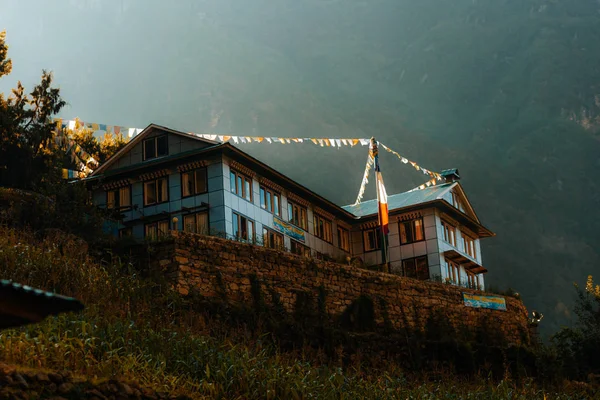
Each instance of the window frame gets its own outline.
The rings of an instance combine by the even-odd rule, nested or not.
[[[282,210],[281,201],[281,195],[280,193],[265,186],[261,185],[259,187],[260,207],[276,216],[281,217]],[[275,206],[275,198],[278,198],[277,205],[277,209]],[[270,207],[268,207],[267,198],[270,200]]]
[[[106,190],[106,208],[109,210],[130,210],[132,207],[132,185],[123,186],[115,189],[110,190]],[[120,201],[120,191],[124,189],[129,189],[129,195],[128,197],[129,201],[129,205],[125,206],[121,206]],[[109,207],[109,193],[115,192],[115,200],[119,199],[118,200],[119,205],[114,207]]]
[[[344,251],[350,253],[350,247],[351,249],[350,240],[350,231],[347,229],[338,225],[337,227],[338,243],[338,247]],[[342,238],[344,237],[346,238],[347,248],[345,247]]]
[[[304,230],[304,231],[308,232],[308,208],[297,203],[293,201],[288,200],[288,222],[299,228]],[[295,221],[293,217],[294,213],[294,206],[298,209],[300,216],[305,226],[304,226],[298,222],[302,221]]]
[[[456,236],[456,227],[453,225],[443,220],[441,222],[443,229],[443,240],[447,243],[454,247],[457,247]],[[452,241],[448,241],[448,232],[452,233],[451,237]]]
[[[151,160],[167,156],[169,155],[168,134],[161,134],[163,135],[158,135],[151,138],[144,139],[142,143],[142,151],[143,161]],[[158,155],[158,138],[165,138],[166,142],[166,154]],[[154,145],[154,157],[146,157],[146,146],[149,141],[153,141]]]
[[[399,221],[398,229],[400,237],[400,244],[402,245],[415,243],[427,240],[426,239],[425,234],[423,217],[416,218],[404,221]],[[420,229],[422,238],[417,240],[416,235],[417,230],[415,227],[417,221],[420,221]],[[406,236],[406,241],[403,241],[403,228]],[[411,236],[411,240],[408,240],[409,232]],[[409,226],[409,230],[407,230],[407,225]]]
[[[293,239],[290,239],[290,251],[291,253],[296,255],[305,257],[310,258],[312,257],[312,251],[310,247],[300,242]],[[302,251],[297,251],[297,249],[299,249]]]
[[[244,241],[252,243],[256,243],[256,225],[255,221],[236,211],[232,211],[232,221],[233,235],[237,240]],[[247,237],[245,238],[236,233],[241,232],[239,227],[242,226],[242,220],[246,220],[245,224],[247,233],[249,224],[250,222],[252,226],[252,237],[250,238]],[[238,232],[235,231],[234,218],[238,228]]]
[[[168,236],[168,233],[170,229],[170,221],[167,219],[165,219],[144,224],[144,239],[148,239],[148,227],[153,226],[151,225],[156,225],[156,228],[157,234],[156,238],[151,238],[151,240],[155,240]],[[159,229],[160,224],[166,224],[167,230],[166,228],[166,232],[164,232],[160,230]]]
[[[314,236],[330,244],[333,244],[333,221],[330,220],[317,213],[313,213],[313,222],[314,224],[313,228],[314,232]],[[323,230],[321,231],[319,222],[322,222]],[[326,229],[328,225],[329,229]]]
[[[267,248],[278,250],[285,250],[285,240],[284,235],[272,229],[263,226],[263,246]],[[271,235],[280,239],[280,243],[279,245],[275,243],[271,243]]]
[[[467,284],[468,288],[474,289],[477,290],[481,290],[479,282],[478,276],[472,272],[466,271],[467,279]]]
[[[464,207],[460,198],[459,194],[454,190],[451,191],[452,206],[458,210],[460,211],[464,211]]]
[[[123,228],[120,228],[118,232],[119,238],[132,237],[133,235],[133,231],[132,227],[127,227]],[[125,232],[129,232],[128,234]]]
[[[471,236],[462,231],[461,232],[463,248],[464,253],[465,253],[471,257],[476,260],[477,258],[477,253],[475,239]],[[472,252],[473,253],[469,252],[469,247],[471,248]]]
[[[143,189],[143,201],[144,207],[156,206],[161,204],[168,203],[170,198],[169,191],[169,176],[165,176],[159,178],[143,181],[142,185]],[[162,201],[148,204],[146,201],[146,197],[147,193],[146,186],[149,183],[154,182],[156,183],[161,180],[165,180],[166,190],[166,198]],[[158,184],[156,184],[155,189],[155,195],[158,200]]]
[[[366,229],[362,231],[363,243],[363,248],[365,253],[375,251],[381,250],[381,237],[380,227],[376,227],[372,228]],[[376,247],[367,249],[367,236],[369,232],[374,232],[375,234]]]
[[[253,179],[247,175],[233,168],[230,168],[230,191],[232,194],[252,203],[254,198],[253,195]],[[238,191],[238,179],[241,178],[242,182],[241,195]],[[250,198],[246,197],[247,188],[247,183],[249,186],[249,197]],[[235,190],[232,190],[232,185],[236,185],[234,187]],[[232,176],[236,177],[235,179],[231,180]]]
[[[181,198],[185,198],[192,197],[197,195],[204,194],[208,192],[208,176],[206,167],[196,168],[191,170],[185,171],[180,173],[181,187]],[[188,175],[192,173],[192,179],[193,189],[190,194],[186,195],[184,193],[184,175]],[[204,171],[204,182],[205,184],[204,191],[198,191],[197,185],[197,181],[196,174],[200,171]]]
[[[429,270],[428,257],[427,255],[423,255],[402,260],[402,266],[403,276],[423,281],[431,279]],[[427,278],[423,280],[423,276],[419,276],[419,267],[418,262],[423,260],[425,261],[425,268],[427,272]],[[409,276],[407,273],[407,264],[413,261],[414,265],[415,276]]]
[[[209,211],[197,211],[199,212],[190,213],[182,215],[182,231],[197,234],[204,235],[208,235],[210,231],[210,226]],[[200,232],[197,232],[198,222],[198,215],[206,215],[206,228],[204,233]],[[194,217],[194,225],[193,223],[194,230],[190,231],[186,230],[186,218],[190,217]]]
[[[460,265],[455,262],[450,260],[444,257],[446,272],[450,281],[456,285],[460,285]]]

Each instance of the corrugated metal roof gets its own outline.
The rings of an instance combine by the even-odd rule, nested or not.
[[[443,184],[420,190],[391,195],[388,196],[388,210],[390,211],[432,201],[438,199],[446,189],[447,189],[454,183],[445,183]],[[377,199],[365,201],[355,206],[351,205],[343,206],[342,208],[358,217],[362,217],[379,213],[378,212],[378,204]]]

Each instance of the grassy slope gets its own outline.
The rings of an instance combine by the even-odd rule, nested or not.
[[[33,286],[80,298],[88,306],[82,314],[61,316],[20,330],[3,331],[0,335],[0,349],[3,360],[28,367],[71,371],[75,374],[96,378],[118,377],[135,381],[159,391],[188,394],[197,398],[320,398],[324,399],[355,398],[502,398],[543,399],[546,393],[530,383],[517,387],[506,381],[496,384],[479,378],[459,383],[450,378],[440,381],[428,381],[409,379],[393,364],[383,366],[379,371],[362,370],[359,360],[343,371],[335,362],[319,362],[318,352],[306,348],[294,353],[283,353],[276,350],[264,340],[264,333],[233,329],[193,311],[189,304],[165,288],[164,282],[154,282],[141,279],[132,268],[117,261],[97,263],[68,241],[59,246],[56,241],[37,242],[28,234],[0,227],[0,276]],[[579,389],[571,387],[559,396],[548,394],[549,398],[572,398]]]

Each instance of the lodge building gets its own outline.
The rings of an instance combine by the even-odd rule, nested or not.
[[[383,263],[377,219],[378,200],[364,201],[357,205],[339,206],[289,178],[230,144],[215,142],[200,137],[151,124],[85,179],[96,205],[112,211],[115,218],[105,225],[113,234],[141,239],[155,239],[173,229],[203,234],[219,235],[270,247],[284,249],[305,257],[328,258],[343,262],[359,260],[366,265],[377,265]],[[434,279],[484,290],[485,269],[482,265],[480,239],[495,235],[479,221],[461,186],[457,169],[442,172],[445,182],[425,189],[388,196],[390,272],[418,279]]]

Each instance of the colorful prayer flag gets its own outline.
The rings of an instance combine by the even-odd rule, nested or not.
[[[379,222],[383,234],[386,235],[389,233],[389,218],[387,196],[382,176],[378,165],[376,170],[377,180],[377,186],[378,208]]]

